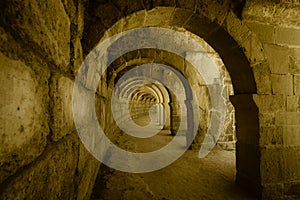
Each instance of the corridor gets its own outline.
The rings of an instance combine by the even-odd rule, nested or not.
[[[21,199],[69,200],[160,199],[207,199],[216,200],[221,199],[300,200],[300,0],[44,0],[3,0],[0,9],[0,199],[10,200]]]
[[[192,150],[185,151],[184,155],[167,167],[157,171],[148,173],[135,174],[118,171],[102,165],[95,183],[92,195],[90,200],[138,200],[142,199],[167,200],[182,200],[180,199],[193,200],[256,200],[250,194],[244,191],[235,184],[235,176],[236,172],[235,163],[235,151],[224,150],[217,145],[212,152],[206,157],[201,160],[198,156],[198,151]],[[127,134],[122,134],[119,140],[119,144],[126,144],[125,149],[137,152],[145,152],[152,151],[161,147],[170,142],[172,137],[169,130],[163,130],[151,139],[143,140],[133,140],[129,138]],[[140,125],[146,125],[149,121],[149,116],[139,118],[136,122]],[[185,140],[184,135],[182,139]]]

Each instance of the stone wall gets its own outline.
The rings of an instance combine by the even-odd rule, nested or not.
[[[260,137],[259,142],[261,156],[261,174],[262,194],[264,199],[284,199],[295,196],[300,195],[300,172],[299,168],[300,148],[300,98],[299,94],[300,52],[300,4],[295,2],[284,1],[279,4],[265,1],[251,1],[246,4],[243,13],[243,21],[258,37],[262,42],[264,53],[267,61],[254,68],[254,72],[263,86],[258,91],[261,95],[253,97],[259,108]]]
[[[100,163],[87,152],[79,140],[73,121],[72,108],[72,97],[73,83],[76,71],[83,59],[80,39],[83,31],[83,23],[84,1],[51,1],[41,2],[33,0],[27,1],[6,1],[1,4],[1,52],[0,56],[1,68],[0,79],[1,85],[0,132],[0,199],[89,199]]]
[[[45,197],[66,199],[88,199],[100,164],[88,153],[78,139],[72,117],[71,100],[73,82],[77,71],[84,58],[102,38],[127,29],[146,26],[181,28],[200,37],[213,47],[222,59],[231,78],[235,95],[231,99],[236,111],[237,151],[237,182],[263,199],[283,199],[299,197],[300,176],[299,171],[300,78],[299,3],[295,1],[267,1],[259,0],[247,1],[241,16],[237,6],[227,1],[116,1],[73,1],[69,0],[40,2],[33,0],[26,1],[5,1],[0,8],[1,26],[1,80],[1,145],[0,164],[0,194],[2,199],[25,198],[41,199]],[[100,87],[96,104],[99,111],[98,116],[101,126],[113,133],[115,123],[109,112],[111,104],[108,98],[114,86],[103,83]],[[169,65],[178,66],[178,60],[161,52],[157,58],[168,59]],[[107,78],[106,83],[114,79]],[[125,61],[133,59],[128,56]]]

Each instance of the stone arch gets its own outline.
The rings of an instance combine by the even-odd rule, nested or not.
[[[254,94],[262,94],[270,92],[263,86],[264,82],[259,80],[255,73],[261,70],[259,67],[264,64],[266,60],[263,51],[262,45],[255,35],[238,19],[234,13],[228,10],[228,5],[213,5],[215,12],[209,12],[212,7],[198,9],[198,7],[187,7],[185,3],[184,6],[172,7],[162,7],[163,5],[148,10],[138,9],[131,15],[120,16],[112,21],[107,27],[113,27],[108,29],[98,24],[94,21],[89,27],[83,40],[86,44],[83,49],[86,55],[92,47],[96,45],[99,41],[117,33],[139,27],[151,26],[162,27],[173,29],[178,29],[182,28],[198,36],[206,41],[221,57],[230,75],[234,90],[235,96],[230,98],[236,110],[236,124],[238,136],[237,139],[237,182],[245,186],[256,194],[260,194],[261,188],[259,134],[260,134],[258,117],[259,113],[257,96]],[[91,36],[88,36],[89,33],[99,33],[98,39],[90,40]],[[101,14],[96,17],[101,21]],[[247,167],[251,164],[252,168]],[[227,8],[225,12],[223,8]],[[116,20],[116,24],[112,26]]]

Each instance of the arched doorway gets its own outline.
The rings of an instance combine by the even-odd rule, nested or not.
[[[198,36],[206,41],[218,53],[225,65],[228,71],[232,81],[235,96],[231,98],[236,110],[236,123],[238,136],[237,137],[237,182],[245,185],[257,194],[259,194],[261,189],[260,182],[260,160],[259,162],[260,152],[258,147],[259,137],[259,133],[258,110],[256,104],[253,100],[252,94],[256,94],[256,85],[251,66],[251,62],[259,62],[255,57],[261,57],[259,52],[255,54],[249,53],[247,48],[240,47],[246,45],[243,36],[243,31],[248,30],[247,34],[252,35],[250,31],[240,25],[234,30],[230,29],[233,27],[231,23],[238,23],[239,20],[231,13],[223,13],[224,15],[212,16],[204,12],[197,13],[188,9],[175,8],[171,7],[157,7],[149,11],[140,11],[126,17],[121,18],[114,26],[106,31],[102,40],[117,33],[139,27],[144,27],[148,26],[169,28],[177,30],[181,28]],[[88,35],[90,31],[100,33],[106,29],[98,26],[95,20],[88,28],[87,34],[85,38],[86,45],[84,48],[87,53],[97,42]],[[250,162],[252,167],[248,168]],[[159,18],[163,20],[153,20]]]

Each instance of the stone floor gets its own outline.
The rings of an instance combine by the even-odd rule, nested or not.
[[[136,174],[121,172],[102,165],[98,176],[95,185],[91,199],[93,200],[136,199],[170,199],[211,200],[254,200],[255,198],[250,194],[243,192],[235,183],[235,151],[223,151],[220,147],[216,146],[208,156],[202,159],[198,159],[198,152],[193,150],[188,150],[180,158],[170,165],[160,170],[149,173]],[[157,149],[157,147],[161,147],[167,143],[172,139],[168,131],[162,131],[149,141],[145,140],[129,140],[125,134],[120,139],[120,144],[126,144],[128,148],[130,145],[134,151]]]

